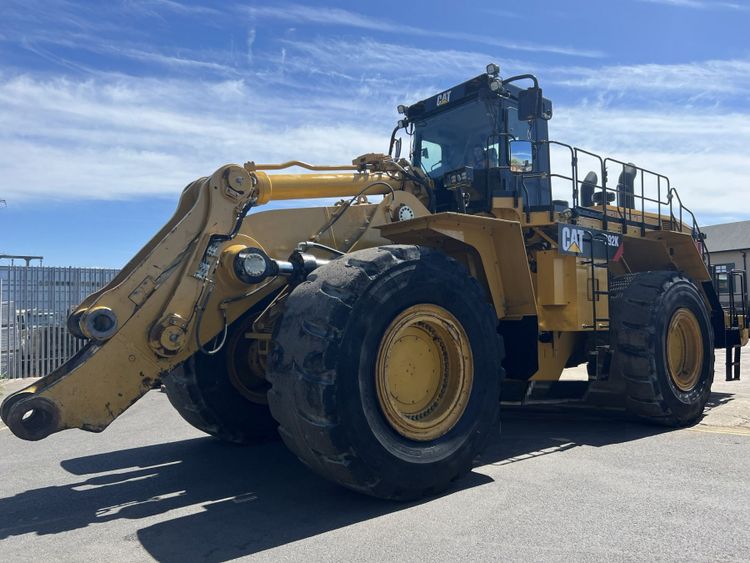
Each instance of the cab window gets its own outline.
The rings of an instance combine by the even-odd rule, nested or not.
[[[421,142],[420,151],[420,162],[423,168],[428,174],[442,168],[442,149],[440,145],[436,143],[423,139]]]

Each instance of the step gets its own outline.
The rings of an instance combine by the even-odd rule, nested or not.
[[[739,381],[741,377],[741,345],[737,344],[727,346],[726,351],[725,373],[726,381]],[[732,359],[732,354],[735,357]]]

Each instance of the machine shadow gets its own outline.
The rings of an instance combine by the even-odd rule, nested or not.
[[[416,503],[393,503],[367,497],[340,488],[316,476],[293,457],[280,442],[261,444],[244,448],[227,445],[206,437],[81,457],[61,462],[64,470],[83,477],[79,482],[62,486],[42,487],[0,500],[0,538],[27,533],[54,534],[120,518],[140,520],[192,506],[192,514],[176,513],[174,517],[141,527],[136,536],[148,553],[159,561],[207,560],[223,561],[259,552],[433,500],[428,498]],[[579,412],[542,412],[532,409],[504,411],[501,438],[494,440],[475,465],[503,465],[584,445],[600,447],[655,435],[666,429],[633,423],[617,418],[587,415]],[[491,478],[475,470],[458,481],[445,495],[492,482]]]
[[[30,533],[42,535],[61,533],[118,519],[145,520],[155,515],[168,520],[139,530],[137,535],[149,553],[161,561],[196,560],[221,561],[252,553],[373,518],[419,504],[389,502],[363,496],[334,485],[312,473],[291,454],[280,441],[241,447],[222,443],[209,436],[69,459],[60,463],[66,471],[81,478],[66,485],[41,487],[0,499],[0,539]],[[491,481],[488,477],[473,473],[460,481],[450,492],[475,486]],[[169,512],[188,508],[199,512],[169,519]]]
[[[734,393],[717,392],[713,391],[711,394],[707,403],[704,411],[704,415],[714,409],[722,406],[734,400]]]

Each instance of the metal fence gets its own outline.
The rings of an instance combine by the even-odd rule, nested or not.
[[[45,376],[62,364],[82,347],[83,342],[70,334],[66,326],[67,314],[89,294],[101,288],[114,278],[119,270],[86,268],[0,265],[0,378],[15,378]]]

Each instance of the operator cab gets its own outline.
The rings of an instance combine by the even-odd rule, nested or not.
[[[544,98],[535,78],[530,75],[521,75],[504,80],[498,77],[499,68],[491,63],[485,73],[443,92],[407,107],[398,106],[407,118],[398,123],[412,135],[412,164],[422,168],[436,186],[436,211],[459,211],[473,213],[491,210],[493,197],[510,196],[523,199],[529,208],[550,206],[549,167],[547,151],[536,151],[540,141],[547,141],[547,122],[552,116],[551,102]],[[522,89],[512,83],[524,79],[532,80],[532,88]]]

